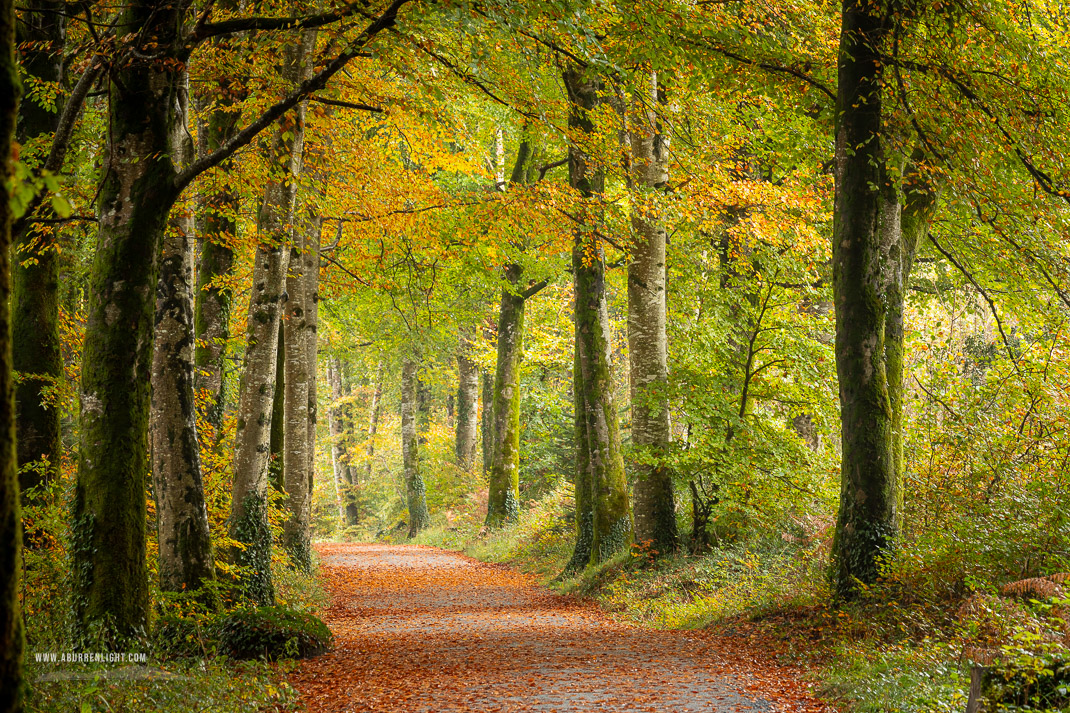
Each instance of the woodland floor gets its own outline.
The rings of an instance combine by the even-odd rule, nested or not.
[[[332,599],[323,616],[335,635],[335,650],[303,663],[290,677],[309,713],[383,711],[603,711],[712,711],[716,712],[817,711],[824,707],[807,696],[794,671],[778,666],[748,642],[713,631],[666,631],[641,628],[613,621],[593,603],[556,594],[535,585],[529,577],[499,565],[489,565],[450,551],[415,545],[323,544],[316,546],[322,562],[320,575]]]

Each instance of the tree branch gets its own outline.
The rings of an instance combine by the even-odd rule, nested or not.
[[[70,144],[70,140],[87,95],[104,71],[103,59],[101,55],[95,55],[73,88],[60,116],[52,141],[49,153],[37,174],[57,173],[62,169]],[[12,236],[21,236],[33,220],[32,216],[44,200],[44,192],[40,192],[30,203],[21,218],[12,223]]]
[[[200,22],[187,39],[187,47],[193,47],[209,38],[217,36],[252,31],[310,29],[321,27],[362,12],[368,8],[369,3],[365,0],[361,0],[346,5],[336,10],[308,16],[294,16],[278,18],[257,16],[235,18],[213,23]]]
[[[314,96],[310,96],[309,101],[335,107],[345,108],[366,111],[376,113],[385,113],[385,109],[377,106],[360,103],[328,99]]]
[[[337,73],[352,59],[360,54],[362,49],[379,33],[395,25],[399,10],[406,4],[416,0],[394,0],[384,12],[367,26],[347,50],[338,55],[316,74],[304,82],[290,94],[269,108],[257,119],[237,133],[216,151],[195,161],[175,178],[175,188],[179,193],[198,175],[218,165],[239,149],[247,145],[262,131],[312,93],[325,87],[329,79]]]

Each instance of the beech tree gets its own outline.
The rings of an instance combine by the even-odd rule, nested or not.
[[[74,498],[71,548],[75,621],[83,634],[100,625],[112,630],[111,646],[142,633],[147,622],[148,592],[145,575],[145,481],[148,470],[147,443],[152,332],[158,253],[170,209],[183,189],[198,175],[219,164],[311,93],[319,89],[384,29],[392,26],[407,0],[396,0],[318,71],[265,111],[218,150],[179,169],[169,151],[178,118],[174,110],[182,68],[191,51],[208,38],[234,32],[297,26],[315,27],[339,20],[339,13],[327,13],[307,18],[240,18],[219,23],[201,22],[187,29],[188,3],[181,0],[161,4],[132,0],[121,8],[115,21],[116,35],[132,42],[129,61],[110,66],[107,171],[99,193],[98,248],[93,261],[82,375],[79,468]],[[157,56],[174,58],[171,62],[156,61]],[[239,504],[246,493],[237,493]]]
[[[15,390],[12,351],[12,318],[9,299],[11,295],[11,238],[12,210],[9,192],[5,188],[0,201],[0,713],[20,713],[23,709],[24,698],[23,659],[24,637],[21,607],[21,562],[22,532],[15,425]],[[13,173],[13,145],[20,90],[15,54],[15,19],[13,2],[3,0],[0,4],[0,173],[6,187]]]
[[[605,170],[597,164],[581,141],[589,141],[594,132],[593,112],[602,101],[603,86],[599,78],[571,65],[563,74],[569,102],[569,129],[574,132],[568,149],[569,183],[579,195],[590,201],[575,228],[572,255],[575,308],[575,351],[574,382],[577,453],[576,496],[577,541],[569,569],[575,569],[601,562],[631,544],[634,535],[631,508],[619,435],[619,421],[612,389],[611,350],[606,293],[604,252],[601,244],[598,202],[604,192]]]
[[[632,439],[643,457],[652,460],[638,463],[634,490],[635,534],[639,542],[662,554],[674,551],[678,545],[672,472],[661,462],[671,441],[668,395],[668,361],[666,259],[667,230],[653,208],[646,208],[641,200],[631,214],[634,236],[628,271],[628,340],[631,371]],[[655,193],[665,190],[668,182],[669,142],[657,112],[664,104],[664,90],[657,73],[650,73],[648,86],[632,101],[629,138],[631,182],[637,190]]]
[[[895,156],[889,136],[889,118],[883,110],[884,55],[888,52],[897,15],[888,7],[863,0],[844,0],[840,40],[836,138],[836,180],[833,237],[833,281],[836,312],[836,361],[839,378],[842,434],[841,500],[833,549],[835,586],[841,597],[855,596],[858,584],[871,584],[879,577],[881,563],[893,554],[900,534],[902,497],[903,300],[917,245],[926,232],[935,204],[935,192],[916,164],[907,167],[905,185],[899,184],[906,158]],[[909,198],[904,207],[899,194],[905,189]]]
[[[61,247],[58,241],[58,226],[38,222],[24,223],[13,237],[15,244],[12,285],[12,336],[14,368],[21,376],[16,388],[16,426],[21,486],[25,497],[31,488],[52,483],[58,475],[61,457],[61,413],[55,392],[63,376],[59,322],[59,267]],[[59,84],[67,74],[65,58],[67,26],[62,3],[46,1],[21,12],[17,28],[20,67],[23,73],[37,82]],[[16,139],[23,148],[57,133],[64,113],[65,97],[60,93],[51,111],[38,100],[20,101]],[[47,153],[22,157],[38,170],[47,159]],[[56,217],[50,207],[44,206],[35,214],[40,218]],[[47,150],[51,141],[42,143]]]
[[[194,393],[194,256],[195,228],[191,211],[182,207],[173,212],[169,227],[162,242],[157,290],[150,418],[150,434],[152,446],[152,467],[159,548],[159,572],[161,589],[169,592],[196,591],[214,578],[214,567],[204,495]],[[185,120],[176,122],[176,132],[172,139],[174,161],[181,166],[190,160],[193,151]],[[178,92],[176,110],[184,117],[188,115],[188,82]]]
[[[426,500],[426,488],[420,464],[420,448],[421,442],[419,420],[419,393],[420,388],[417,362],[412,358],[408,358],[403,362],[401,378],[401,431],[404,477],[409,518],[408,535],[411,538],[430,524],[430,520]]]
[[[272,540],[268,518],[268,473],[273,417],[278,406],[285,403],[285,389],[279,397],[275,376],[281,371],[286,372],[286,349],[280,341],[286,333],[282,320],[290,259],[290,244],[294,237],[294,212],[298,178],[302,167],[305,124],[304,107],[301,103],[290,121],[280,123],[272,147],[270,158],[273,172],[266,187],[258,218],[258,231],[263,239],[257,247],[247,321],[247,343],[239,389],[237,433],[235,437],[234,476],[229,526],[231,537],[245,546],[234,553],[234,559],[243,566],[243,581],[249,597],[260,603],[274,603],[274,592],[270,567]],[[299,44],[288,46],[279,74],[288,85],[297,85],[308,77],[315,38],[314,33],[306,33]],[[301,448],[295,461],[283,456],[280,466],[296,465],[300,473],[308,454]],[[307,435],[304,421],[296,418],[295,435],[303,445]],[[307,408],[307,383],[305,379],[304,389],[296,398],[301,408]],[[288,428],[283,407],[282,414],[284,453]],[[302,352],[295,353],[304,369]],[[285,471],[279,481],[286,483]]]

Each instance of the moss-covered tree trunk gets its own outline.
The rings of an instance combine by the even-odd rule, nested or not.
[[[493,528],[519,521],[520,364],[522,359],[525,298],[516,292],[522,270],[518,264],[506,267],[506,279],[508,286],[503,289],[500,305],[497,338],[497,361],[494,381],[491,429],[491,465],[489,473],[489,494],[486,526]]]
[[[284,332],[285,404],[285,425],[283,437],[283,488],[286,494],[287,517],[283,527],[283,543],[294,565],[303,571],[311,569],[311,512],[314,415],[310,407],[315,396],[316,344],[315,300],[318,281],[321,220],[315,215],[295,235],[295,241],[291,251],[286,286],[288,300],[285,306]]]
[[[602,222],[600,208],[590,204],[584,211],[575,230],[572,255],[575,301],[576,354],[579,377],[574,376],[578,410],[575,417],[584,419],[592,503],[591,563],[601,562],[632,543],[633,535],[632,513],[620,442],[618,414],[614,403],[604,257],[597,233]],[[601,82],[571,67],[563,75],[570,102],[569,127],[578,134],[592,134],[594,129],[590,112],[600,104]],[[568,159],[571,188],[592,202],[600,200],[604,189],[604,170],[595,164],[579,143],[569,144]]]
[[[20,713],[24,710],[25,688],[23,673],[24,634],[21,607],[21,521],[15,426],[15,391],[11,341],[12,329],[10,305],[11,289],[11,232],[12,214],[6,187],[0,194],[0,713]],[[15,59],[15,18],[12,0],[0,0],[0,180],[5,188],[13,172],[13,143],[20,87]]]
[[[108,167],[98,191],[98,240],[91,271],[81,382],[81,413],[78,475],[74,493],[71,532],[72,603],[78,636],[91,635],[109,646],[122,648],[128,638],[142,635],[148,622],[149,591],[146,558],[146,479],[149,471],[148,440],[153,333],[159,252],[170,209],[177,197],[176,171],[170,147],[176,121],[180,120],[176,96],[184,65],[179,57],[166,61],[178,44],[177,35],[187,7],[181,2],[162,4],[146,1],[126,4],[117,20],[116,34],[136,38],[137,48],[110,69],[108,142],[103,164]]]
[[[520,369],[523,353],[524,310],[527,298],[542,287],[534,287],[529,291],[520,290],[520,284],[523,268],[518,264],[510,264],[503,270],[506,284],[503,288],[500,304],[496,349],[496,367],[492,400],[491,436],[487,527],[495,527],[519,521],[519,457],[521,392],[520,387]],[[529,134],[525,128],[510,177],[510,184],[531,182],[535,154]],[[523,250],[526,245],[522,242],[518,247]],[[500,145],[501,135],[499,131],[498,140]]]
[[[409,525],[408,534],[410,538],[429,525],[430,520],[426,502],[426,490],[421,471],[420,456],[420,443],[418,423],[418,398],[419,382],[416,362],[411,358],[405,360],[402,367],[401,388],[401,434],[404,477],[409,515]]]
[[[150,431],[159,552],[159,580],[162,591],[178,592],[199,590],[204,583],[215,579],[203,487],[194,394],[194,336],[193,309],[195,228],[192,217],[185,207],[179,207],[172,215],[170,228],[163,242],[156,296],[155,340],[153,359]],[[184,120],[175,124],[177,132],[173,140],[175,160],[185,163],[192,152]],[[186,91],[184,82],[179,97],[180,112],[185,115]]]
[[[14,367],[21,377],[16,389],[16,429],[20,478],[24,499],[32,488],[52,483],[59,474],[61,455],[61,414],[55,391],[63,376],[59,322],[59,246],[56,226],[33,224],[13,238],[15,243],[12,305],[13,329],[12,340]],[[18,35],[21,71],[36,81],[61,84],[65,74],[64,57],[66,34],[65,3],[46,0],[19,14]],[[51,111],[33,99],[26,99],[19,104],[17,141],[23,148],[56,132],[66,96],[57,95],[55,108]],[[45,155],[27,153],[24,148],[21,159],[36,168],[45,162]],[[42,208],[40,213],[51,214],[50,209]]]
[[[888,153],[881,92],[884,53],[891,38],[892,18],[885,7],[860,0],[846,0],[843,5],[837,107],[836,181],[833,242],[833,282],[836,313],[836,351],[841,411],[842,452],[840,505],[833,547],[833,584],[838,595],[848,599],[857,593],[859,585],[875,582],[883,560],[893,552],[899,536],[902,489],[901,421],[902,400],[903,299],[918,240],[925,234],[936,198],[920,175],[908,168],[908,205],[905,213],[899,199],[897,180],[903,161]]]
[[[639,456],[634,490],[635,532],[638,541],[660,554],[673,552],[678,547],[672,472],[658,460],[663,457],[671,439],[667,390],[668,366],[666,263],[667,233],[664,224],[654,213],[634,208],[631,217],[634,233],[634,242],[628,269],[628,332],[631,391],[631,436]],[[631,117],[631,175],[633,187],[639,191],[663,192],[668,184],[668,142],[654,108],[663,103],[657,75],[650,77],[650,95],[636,98]]]
[[[470,351],[472,347],[470,334],[462,333],[459,338],[458,365],[458,385],[456,401],[455,457],[457,463],[462,469],[469,471],[474,467],[478,437],[479,366],[470,358]]]
[[[230,556],[241,567],[240,580],[247,597],[261,604],[274,604],[274,590],[270,567],[272,542],[268,518],[268,473],[271,415],[274,402],[280,323],[291,239],[297,176],[302,164],[304,121],[304,105],[300,104],[288,117],[280,121],[272,146],[272,170],[258,216],[258,231],[262,238],[256,250],[246,330],[246,347],[239,386],[231,510],[228,526],[230,537],[245,545],[245,549],[235,548]],[[280,71],[288,83],[296,84],[308,71],[305,45],[300,43],[289,48]]]

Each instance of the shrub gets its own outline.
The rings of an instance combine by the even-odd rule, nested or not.
[[[225,615],[220,619],[216,628],[220,652],[236,659],[264,658],[270,660],[282,658],[306,658],[320,655],[329,649],[332,641],[331,632],[321,620],[313,615],[280,607],[241,608]]]

